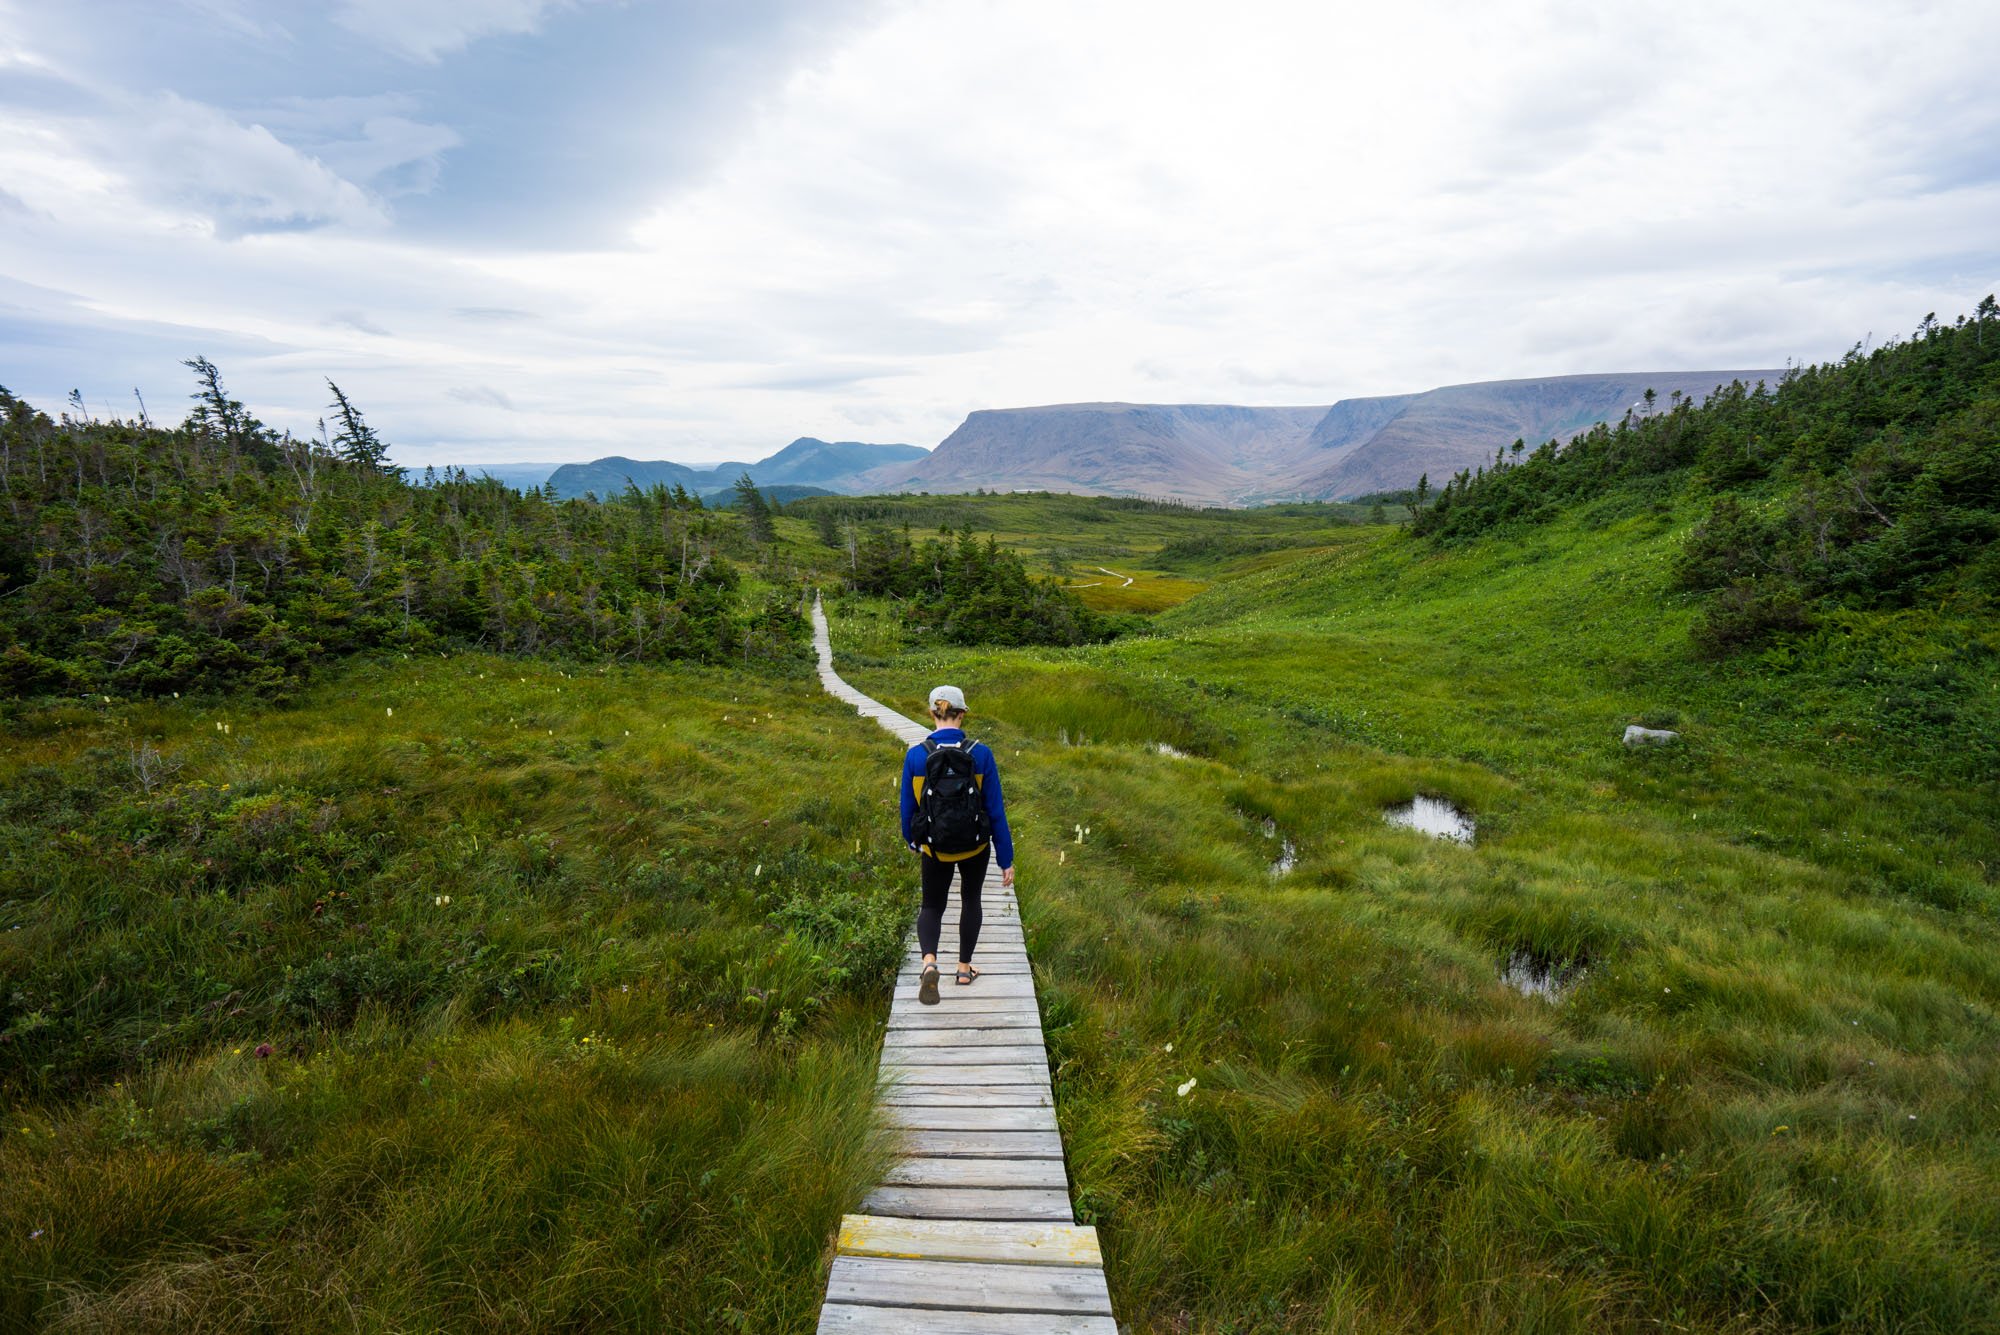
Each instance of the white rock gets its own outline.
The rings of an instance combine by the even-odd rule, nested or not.
[[[1677,731],[1671,730],[1646,728],[1638,725],[1628,725],[1623,734],[1623,744],[1628,747],[1663,745],[1676,741],[1680,735]]]

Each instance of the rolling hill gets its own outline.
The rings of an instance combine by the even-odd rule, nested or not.
[[[782,486],[838,492],[866,490],[856,480],[886,466],[907,466],[927,453],[916,445],[831,442],[803,436],[767,458],[753,463],[727,462],[699,468],[666,460],[636,460],[616,455],[581,464],[565,464],[555,469],[547,479],[563,499],[593,494],[601,498],[621,493],[629,482],[643,490],[657,484],[671,488],[677,484],[696,494],[709,495],[727,489],[746,471],[762,487]]]

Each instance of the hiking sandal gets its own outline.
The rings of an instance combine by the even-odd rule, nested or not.
[[[924,965],[920,975],[920,984],[918,994],[919,1003],[925,1005],[939,1005],[939,970],[935,962]]]
[[[967,986],[980,974],[979,970],[969,964],[961,963],[958,967],[956,975],[956,985]]]

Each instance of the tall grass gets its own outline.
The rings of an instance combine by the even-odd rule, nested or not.
[[[1924,737],[1893,736],[1881,686],[1846,671],[1843,647],[1794,646],[1791,659],[1705,668],[1685,655],[1688,610],[1664,589],[1674,517],[1593,513],[1441,557],[1379,530],[1276,565],[1250,561],[1141,637],[1086,650],[955,655],[878,645],[857,683],[878,692],[937,675],[966,687],[976,731],[999,749],[1020,824],[1021,892],[1078,1206],[1101,1227],[1119,1315],[1143,1331],[2000,1330],[2000,837],[1996,783]],[[1994,630],[1900,615],[1850,627],[1892,665]],[[1383,808],[1422,792],[1454,800],[1480,822],[1470,849],[1385,825]],[[1514,992],[1500,976],[1515,955],[1565,967],[1576,986],[1558,1003]],[[1964,718],[1990,707],[1996,658],[1959,655],[1972,684],[1948,702]],[[1617,738],[1631,720],[1680,728],[1679,747],[1632,753]],[[1297,843],[1296,870],[1273,874],[1278,839]]]
[[[0,977],[3,981],[0,1327],[62,1329],[812,1329],[824,1284],[827,1238],[884,1164],[871,1104],[879,1013],[909,915],[902,852],[866,778],[895,764],[877,733],[804,683],[716,671],[635,669],[583,673],[471,656],[356,667],[290,707],[72,705],[14,712],[1,768]]]

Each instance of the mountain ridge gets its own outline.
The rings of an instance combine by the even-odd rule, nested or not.
[[[867,490],[1038,490],[1171,497],[1203,504],[1238,505],[1284,500],[1328,500],[1411,487],[1427,472],[1435,482],[1481,465],[1520,438],[1532,444],[1566,437],[1644,406],[1645,390],[1654,389],[1660,411],[1678,394],[1698,400],[1731,381],[1775,381],[1783,372],[1774,370],[1593,373],[1448,385],[1417,393],[1360,397],[1309,407],[1097,402],[976,410],[926,458],[878,469],[859,481]]]
[[[853,480],[880,468],[911,464],[929,453],[921,447],[904,444],[875,444],[852,441],[829,442],[815,437],[799,437],[773,454],[752,463],[731,461],[699,467],[666,460],[638,460],[623,456],[609,456],[584,463],[568,463],[555,468],[546,481],[565,500],[593,494],[602,499],[623,492],[628,483],[644,491],[655,485],[681,486],[703,496],[728,489],[746,472],[761,487],[781,486],[839,492],[853,491]]]

